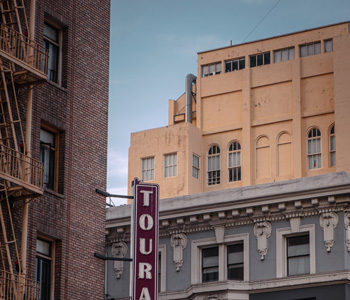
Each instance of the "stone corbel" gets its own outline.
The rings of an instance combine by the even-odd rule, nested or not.
[[[118,242],[112,244],[112,256],[116,258],[124,258],[126,255],[128,248],[126,243],[124,242]],[[124,267],[123,261],[114,261],[114,269],[117,279],[119,279],[123,273]]]
[[[350,252],[350,212],[345,212],[344,215],[345,232],[346,236],[346,243],[347,251]]]
[[[256,236],[258,245],[258,251],[261,260],[264,260],[265,256],[266,255],[268,251],[267,240],[270,236],[272,229],[270,222],[260,222],[255,224],[254,229],[254,235]]]
[[[206,296],[206,297],[202,299],[205,300],[221,300],[221,298],[220,298],[216,295],[208,295],[210,296]]]
[[[338,215],[334,212],[331,212],[327,213],[323,213],[320,217],[320,225],[322,229],[324,232],[324,243],[327,249],[327,252],[330,252],[334,244],[334,230],[336,227],[338,223]]]
[[[187,237],[184,233],[180,233],[178,234],[173,234],[171,237],[171,238],[170,242],[173,249],[173,259],[176,269],[178,272],[183,264],[183,249],[186,247],[187,243]]]

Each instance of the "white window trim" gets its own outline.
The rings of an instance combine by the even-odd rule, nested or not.
[[[158,250],[161,254],[161,271],[160,269],[161,277],[160,288],[160,292],[165,292],[166,290],[166,245],[159,245],[158,248]]]
[[[192,153],[192,177],[198,180],[199,180],[200,174],[200,156],[198,154],[194,153]],[[198,167],[194,165],[194,161],[193,157],[196,156],[198,159]],[[193,176],[193,169],[196,169],[198,173],[198,177]]]
[[[239,234],[235,235],[225,236],[223,243],[218,244],[215,237],[192,241],[191,246],[191,284],[195,284],[202,283],[202,248],[209,247],[218,247],[218,268],[219,272],[218,281],[222,281],[227,280],[227,252],[226,248],[230,243],[239,242],[243,242],[244,252],[243,250],[244,262],[244,277],[243,281],[249,281],[249,234]]]
[[[145,157],[141,158],[141,179],[144,181],[154,181],[155,179],[155,156],[148,156],[150,157]],[[153,177],[152,179],[144,179],[143,176],[144,169],[143,168],[143,161],[147,159],[152,159],[153,157]],[[152,169],[146,169],[148,170],[152,170]]]
[[[297,231],[294,231],[290,228],[280,228],[276,230],[276,278],[288,277],[287,270],[287,247],[286,243],[287,237],[299,234],[300,233],[309,233],[310,249],[310,274],[316,274],[316,260],[315,231],[315,227],[314,223],[309,225],[304,225],[299,227],[301,228]]]
[[[177,152],[172,152],[174,153],[167,153],[163,155],[163,177],[166,178],[170,178],[177,177],[178,175],[178,157]],[[167,156],[176,156],[176,164],[169,165],[167,166],[165,162]],[[170,175],[166,176],[166,168],[174,168],[176,165],[176,174],[174,175]]]

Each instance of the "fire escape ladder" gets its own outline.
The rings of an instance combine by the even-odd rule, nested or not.
[[[24,0],[7,0],[3,1],[0,1],[0,6],[2,15],[2,19],[3,23],[4,24],[10,27],[22,35],[29,36],[28,27],[28,22],[27,17],[25,12],[24,1]],[[23,27],[22,28],[21,19],[24,21]]]

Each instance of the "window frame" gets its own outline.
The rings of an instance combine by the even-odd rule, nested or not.
[[[308,170],[312,170],[321,169],[322,167],[322,135],[321,130],[317,127],[313,127],[308,130],[307,135],[307,168]],[[319,158],[320,165],[318,166],[317,164],[312,167],[312,165],[310,168],[310,159],[314,159],[312,158]],[[316,143],[316,151],[311,153],[312,149],[311,150],[310,147],[309,142],[311,142],[312,143],[311,148],[314,147],[314,143]],[[319,135],[312,136],[310,138],[310,133],[313,135],[313,130],[316,130],[316,134],[319,133]],[[319,143],[319,147],[320,151],[318,153],[317,150],[317,143]]]
[[[45,49],[47,49],[45,43],[45,41],[52,44],[58,48],[57,67],[57,81],[51,80],[49,77],[48,71],[49,71],[47,67],[46,73],[48,77],[48,81],[57,85],[62,86],[62,46],[63,38],[62,27],[61,27],[54,22],[48,19],[45,19],[44,22],[43,26],[45,26],[45,24],[50,27],[56,30],[57,31],[57,35],[58,41],[54,41],[49,37],[44,34],[44,29],[43,32],[43,45]],[[43,64],[44,71],[47,66],[44,64],[44,66]],[[49,53],[49,58],[50,56],[50,51]]]
[[[282,49],[278,49],[273,51],[273,63],[278,63],[291,60],[295,58],[295,47],[293,46],[291,47],[284,48]],[[283,59],[282,52],[282,51],[286,51],[287,49],[287,55],[288,55],[287,59]],[[281,59],[280,61],[276,61],[276,54],[279,53],[280,53],[281,57]],[[290,50],[293,50],[293,57],[290,57]]]
[[[199,179],[200,171],[200,156],[196,154],[193,153],[192,156],[192,177],[196,178],[194,179]],[[198,167],[195,163],[195,159],[194,161],[195,156],[198,160]],[[198,176],[194,176],[194,173],[198,174],[196,175]]]
[[[221,151],[219,146],[217,145],[214,145],[210,146],[207,152],[207,186],[217,185],[220,184],[221,178]],[[214,158],[218,158],[218,169],[215,165],[215,169],[211,169],[212,164],[209,163],[209,160],[211,160]],[[211,149],[216,149],[215,153],[210,154]]]
[[[331,167],[335,167],[336,165],[336,143],[335,128],[335,124],[332,124],[329,130],[329,166]],[[332,158],[334,155],[334,164]],[[333,144],[332,142],[332,138],[334,139]],[[332,143],[334,147],[333,149],[332,147]]]
[[[321,41],[316,41],[314,42],[308,43],[300,45],[299,46],[299,57],[301,58],[310,56],[317,55],[322,53],[321,45]],[[306,47],[306,55],[302,55],[302,51],[303,47]],[[316,48],[315,48],[318,43],[319,45],[319,53],[315,53]],[[313,46],[313,53],[311,53],[309,52],[310,46]]]
[[[155,157],[153,156],[148,156],[150,157],[145,157],[141,158],[141,177],[143,181],[151,181],[155,179]],[[147,160],[153,160],[153,167],[152,169],[152,164],[150,169],[144,169],[144,161],[146,161]],[[149,179],[148,176],[146,179],[144,176],[144,172],[147,171],[152,171],[153,169],[153,172],[151,172],[152,176],[151,177],[153,178]]]
[[[50,158],[52,153],[53,153],[54,157],[53,156],[53,161],[51,162],[51,158],[49,164],[50,164],[50,168],[49,173],[53,173],[48,176],[53,178],[52,179],[52,183],[50,183],[50,186],[45,186],[45,176],[44,171],[45,173],[45,168],[44,166],[43,175],[43,184],[46,189],[49,189],[57,192],[58,190],[58,181],[59,159],[59,145],[60,135],[59,131],[52,128],[44,124],[41,124],[40,131],[41,133],[41,130],[45,131],[53,135],[54,137],[54,145],[49,147],[47,143],[42,142],[39,135],[40,148],[39,157],[39,161],[43,163],[44,163],[43,159],[42,158],[42,148],[49,148],[50,154]],[[53,170],[51,170],[51,163],[52,163],[52,166]]]
[[[55,262],[56,244],[54,240],[53,239],[49,239],[45,237],[37,236],[36,242],[38,240],[51,244],[50,245],[50,255],[45,255],[44,253],[38,252],[36,247],[35,258],[35,280],[39,282],[40,282],[40,297],[38,298],[41,298],[41,294],[42,290],[41,280],[38,280],[37,275],[37,269],[38,265],[37,264],[38,260],[44,260],[50,262],[50,280],[49,295],[50,293],[49,299],[53,299],[54,294],[55,276]]]
[[[257,67],[271,64],[271,52],[269,51],[266,52],[254,54],[249,56],[249,64],[250,68],[254,68]],[[261,55],[262,57],[262,65],[261,63],[260,65],[258,60]],[[265,62],[267,53],[269,56],[269,61],[267,62]],[[252,58],[254,58],[255,56],[255,65],[252,65]]]
[[[333,39],[331,38],[329,39],[327,39],[323,41],[324,43],[324,53],[334,52],[333,51]],[[330,42],[331,42],[331,49],[329,50],[327,50],[327,43]]]
[[[218,75],[222,73],[222,61],[218,62],[207,64],[201,66],[201,78],[206,77]],[[214,67],[214,73],[211,73],[210,70],[211,67]],[[208,68],[208,72],[204,72],[205,68]],[[217,67],[220,66],[220,68]]]
[[[161,264],[160,269],[159,267],[158,274],[162,276],[160,276],[160,281],[158,278],[158,292],[165,292],[166,290],[166,246],[165,244],[163,245],[159,245],[158,247],[158,251],[161,256],[160,258]]]
[[[245,57],[237,57],[239,58],[230,59],[232,60],[227,60],[224,62],[225,66],[225,73],[228,73],[245,69],[246,64],[245,64]],[[237,69],[233,69],[233,63],[237,63]],[[227,70],[227,64],[230,64],[230,70]],[[241,62],[243,62],[245,66],[241,67]]]
[[[229,144],[228,151],[228,158],[227,162],[228,166],[228,181],[231,182],[238,182],[242,180],[242,148],[240,143],[236,139]],[[239,158],[239,164],[232,164],[234,165],[230,166],[230,158],[231,154],[233,157],[238,156]],[[233,144],[237,144],[238,145],[238,149],[234,150],[236,149],[231,150],[231,146],[235,145]],[[237,172],[237,176],[240,179],[234,180],[234,173],[236,173],[235,170],[239,170]],[[231,170],[233,172],[232,181],[231,178]]]
[[[287,277],[291,277],[288,275],[287,262],[287,238],[290,237],[301,235],[308,233],[309,237],[309,242],[310,264],[310,274],[316,274],[316,254],[315,231],[315,224],[310,224],[308,225],[301,225],[297,230],[290,227],[286,228],[280,228],[276,229],[276,277],[278,278]],[[294,276],[303,276],[306,274],[301,274],[299,275],[291,275]]]
[[[203,283],[202,278],[202,249],[209,248],[217,246],[219,255],[219,267],[218,282],[228,280],[227,268],[228,264],[227,257],[227,246],[238,243],[243,243],[243,281],[248,283],[249,279],[249,233],[244,233],[240,234],[225,236],[223,238],[223,243],[218,243],[215,237],[198,240],[193,240],[191,243],[191,284]],[[239,281],[238,279],[233,281]]]
[[[164,166],[163,171],[164,178],[178,177],[177,176],[178,163],[177,152],[172,153],[164,154],[163,157]],[[167,158],[171,159],[171,163],[170,163],[169,159],[167,164]],[[174,161],[174,157],[176,161],[175,163]],[[167,175],[167,171],[168,169],[168,173]],[[172,173],[172,174],[169,173],[173,172]]]

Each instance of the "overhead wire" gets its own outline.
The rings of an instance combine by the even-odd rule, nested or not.
[[[255,30],[264,20],[273,10],[278,4],[281,0],[278,0],[274,5],[264,16],[258,23],[244,39],[243,42],[247,41],[246,40]]]

